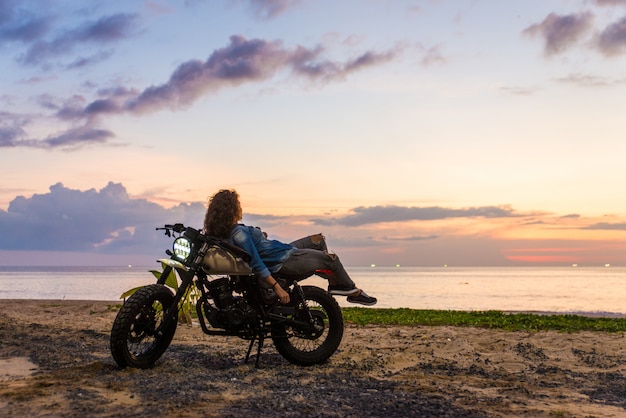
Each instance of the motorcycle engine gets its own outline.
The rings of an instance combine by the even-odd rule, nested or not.
[[[231,330],[236,330],[244,327],[248,324],[253,323],[256,317],[256,312],[252,309],[244,298],[240,296],[234,296],[228,277],[222,277],[210,282],[208,287],[209,293],[218,309],[212,311],[208,318],[209,321],[213,327]]]

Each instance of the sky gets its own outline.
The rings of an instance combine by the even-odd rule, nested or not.
[[[322,231],[333,249],[347,266],[583,266],[626,265],[626,197],[621,188],[626,175],[623,107],[626,94],[626,0],[531,0],[512,2],[489,0],[250,0],[124,1],[0,0],[0,265],[145,265],[163,256],[171,241],[154,228],[175,221],[201,228],[208,197],[220,189],[236,189],[241,196],[245,223],[262,227],[272,238],[287,241]]]

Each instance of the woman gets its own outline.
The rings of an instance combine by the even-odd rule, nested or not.
[[[237,223],[242,219],[242,211],[238,193],[233,190],[221,190],[210,198],[204,222],[205,232],[209,235],[230,240],[234,244],[248,252],[252,258],[249,264],[255,274],[269,287],[273,289],[282,304],[289,303],[289,295],[271,274],[276,274],[283,277],[306,277],[316,274],[329,280],[329,290],[331,294],[347,296],[348,302],[366,305],[373,305],[377,303],[377,299],[369,296],[354,284],[336,255],[328,252],[324,238],[321,234],[306,237],[289,244],[267,239],[267,235],[258,228]]]

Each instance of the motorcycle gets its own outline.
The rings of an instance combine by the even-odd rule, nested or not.
[[[110,338],[110,347],[113,358],[119,367],[151,368],[168,348],[177,328],[179,313],[193,287],[198,291],[195,309],[200,327],[205,334],[213,336],[234,336],[249,341],[245,362],[249,361],[253,346],[257,342],[255,367],[259,367],[259,359],[265,340],[270,338],[279,353],[291,363],[306,366],[322,363],[332,356],[342,340],[344,329],[342,312],[336,300],[327,291],[315,286],[301,286],[298,282],[310,276],[290,277],[272,274],[290,295],[290,301],[287,305],[280,304],[274,292],[254,275],[249,265],[250,255],[226,240],[208,236],[196,229],[178,223],[157,229],[174,238],[172,249],[165,252],[171,258],[159,260],[164,268],[156,283],[142,287],[125,300],[113,323]],[[165,283],[172,272],[176,273],[180,283],[174,294]]]

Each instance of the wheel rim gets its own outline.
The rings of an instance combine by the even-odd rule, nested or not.
[[[326,341],[329,335],[328,318],[328,314],[322,305],[315,301],[309,300],[307,302],[308,308],[312,315],[315,323],[313,330],[309,329],[302,330],[294,327],[287,326],[285,330],[291,344],[296,350],[307,353],[313,352],[319,349]],[[309,317],[300,319],[307,321]]]
[[[144,305],[139,313],[135,317],[135,319],[131,325],[126,343],[129,355],[135,359],[148,355],[156,346],[160,336],[157,332],[162,333],[162,331],[157,331],[162,327],[163,321],[163,313],[166,308],[160,300],[155,300],[150,306]]]

